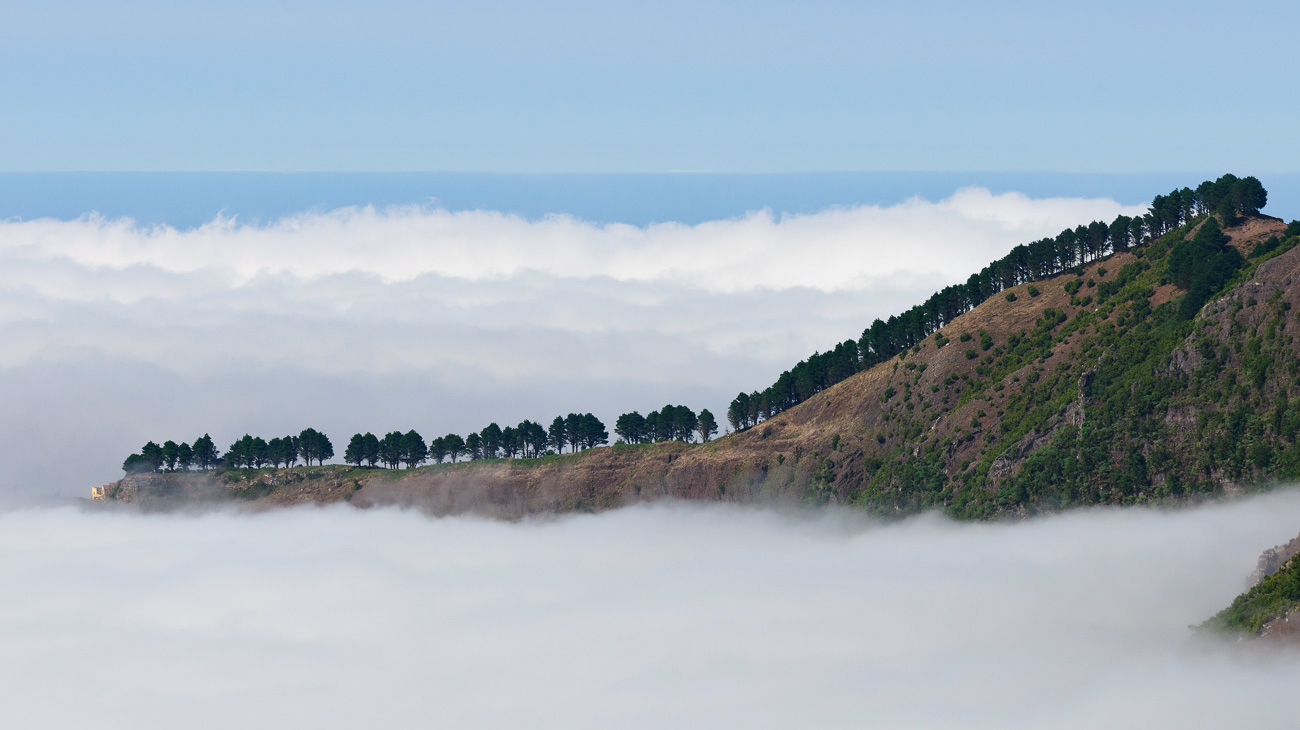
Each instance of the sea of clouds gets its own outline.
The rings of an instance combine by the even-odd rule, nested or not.
[[[0,715],[7,727],[40,728],[650,728],[1078,728],[1296,728],[1300,652],[1194,640],[1187,626],[1205,619],[1240,591],[1258,553],[1300,530],[1300,492],[1287,490],[1246,500],[1178,511],[1093,510],[1013,524],[955,524],[933,515],[886,525],[840,510],[795,514],[721,506],[661,505],[522,523],[427,517],[397,510],[299,509],[259,514],[149,515],[41,507],[0,513]]]
[[[594,224],[563,215],[532,219],[490,211],[450,211],[428,207],[354,208],[298,214],[260,225],[223,217],[196,228],[179,229],[97,217],[0,221],[0,440],[10,458],[0,478],[0,502],[48,494],[84,494],[87,487],[116,477],[122,458],[148,440],[189,441],[207,431],[222,448],[247,431],[268,437],[316,426],[341,443],[353,432],[417,429],[427,437],[573,412],[594,412],[608,423],[624,412],[680,403],[721,413],[737,391],[763,388],[803,357],[860,334],[874,318],[895,314],[976,271],[1014,246],[1077,224],[1139,210],[1104,199],[1040,198],[970,187],[939,201],[912,199],[895,205],[834,208],[815,214],[777,216],[767,211],[697,224]]]

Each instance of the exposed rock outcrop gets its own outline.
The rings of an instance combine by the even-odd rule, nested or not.
[[[1300,553],[1300,535],[1285,544],[1268,549],[1263,552],[1258,560],[1256,569],[1252,572],[1249,578],[1249,586],[1256,586],[1265,578],[1275,573],[1288,561]]]

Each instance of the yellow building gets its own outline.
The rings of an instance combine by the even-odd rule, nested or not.
[[[107,485],[96,487],[91,487],[91,500],[101,501],[104,500],[106,495]]]

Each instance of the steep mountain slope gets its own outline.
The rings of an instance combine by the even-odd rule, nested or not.
[[[1266,550],[1261,556],[1256,570],[1251,577],[1251,587],[1240,595],[1226,608],[1203,623],[1200,629],[1240,636],[1264,638],[1270,641],[1300,642],[1300,557],[1300,536],[1285,544]]]
[[[109,491],[121,501],[156,502],[169,490],[242,497],[256,506],[346,500],[358,505],[393,503],[416,505],[437,513],[477,511],[509,518],[539,512],[600,509],[665,496],[689,499],[842,503],[889,515],[939,506],[959,518],[982,518],[1087,504],[1198,498],[1269,478],[1300,475],[1300,423],[1299,344],[1294,338],[1300,255],[1293,237],[1245,264],[1193,320],[1168,259],[1186,254],[1178,245],[1197,236],[1204,217],[1155,241],[1049,279],[1018,285],[957,317],[925,341],[745,431],[704,444],[663,443],[593,449],[574,455],[435,466],[400,472],[337,467],[200,475],[139,475],[126,478]],[[1286,228],[1277,218],[1249,217],[1224,231],[1244,256]],[[199,484],[219,486],[204,493]]]

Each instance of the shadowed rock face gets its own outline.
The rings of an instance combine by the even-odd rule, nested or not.
[[[345,501],[361,507],[397,503],[439,514],[472,512],[509,519],[540,513],[601,510],[652,499],[854,504],[881,514],[905,514],[924,509],[974,503],[981,509],[953,513],[967,518],[1025,514],[1078,504],[1127,503],[1196,497],[1167,487],[1175,481],[1201,480],[1201,496],[1270,474],[1198,468],[1207,442],[1195,432],[1205,424],[1221,421],[1229,408],[1262,408],[1297,387],[1286,363],[1300,361],[1300,346],[1287,330],[1287,312],[1300,312],[1300,247],[1290,249],[1255,268],[1249,279],[1205,307],[1187,339],[1165,345],[1154,366],[1168,391],[1162,404],[1115,426],[1114,393],[1103,403],[1103,389],[1114,385],[1116,343],[1134,345],[1127,357],[1150,356],[1138,320],[1182,293],[1162,280],[1160,256],[1189,229],[1133,252],[1119,253],[1059,276],[1010,289],[1015,297],[996,295],[902,355],[853,376],[753,428],[703,444],[665,443],[599,448],[577,454],[526,460],[493,460],[397,471],[325,467],[220,475],[144,475],[125,478],[111,492],[116,500],[164,510],[189,501],[239,500],[254,508]],[[1117,429],[1127,442],[1103,445],[1102,454],[1077,446],[1065,456],[1094,460],[1076,480],[1089,482],[1089,494],[1048,498],[1024,490],[1022,475],[1065,434],[1083,434],[1100,425]],[[1249,401],[1202,387],[1207,357],[1224,373],[1247,375],[1252,342],[1269,341],[1274,365],[1262,370]],[[1258,217],[1226,231],[1243,252],[1285,228],[1280,220]],[[1139,460],[1147,483],[1122,487],[1117,474]],[[1140,403],[1146,395],[1135,384],[1120,400]],[[1137,272],[1122,289],[1116,280],[1125,269]]]

